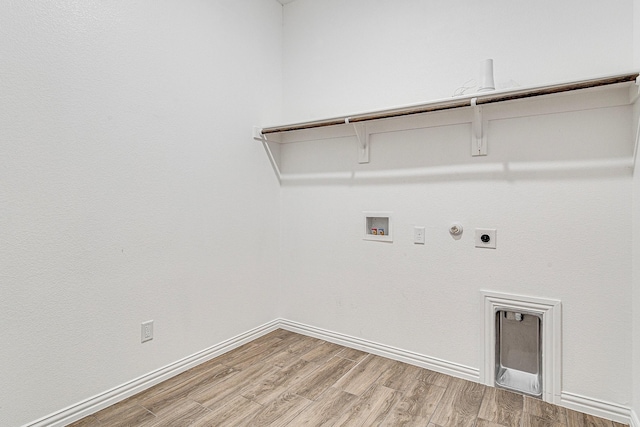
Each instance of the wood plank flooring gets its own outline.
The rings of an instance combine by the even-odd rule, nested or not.
[[[344,426],[401,426],[440,427],[458,426],[479,427],[575,427],[584,426],[621,427],[621,424],[580,413],[517,394],[485,386],[284,330],[277,330],[268,334],[71,425],[75,427],[104,426],[140,426],[144,427],[183,426]]]

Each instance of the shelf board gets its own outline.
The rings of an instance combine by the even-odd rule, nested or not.
[[[547,85],[478,93],[457,97],[417,104],[351,115],[298,123],[260,128],[259,133],[263,135],[284,133],[293,131],[366,122],[376,120],[447,110],[476,106],[541,96],[613,85],[626,84],[630,86],[638,81],[639,73],[634,72],[590,79]]]

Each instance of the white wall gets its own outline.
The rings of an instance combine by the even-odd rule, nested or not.
[[[490,124],[490,156],[471,159],[468,123],[372,136],[370,165],[358,165],[353,137],[283,145],[281,170],[292,177],[283,187],[282,204],[284,295],[289,296],[282,313],[287,318],[476,368],[480,368],[480,289],[560,299],[563,304],[563,391],[628,406],[631,398],[631,256],[631,176],[627,165],[632,153],[629,106],[495,121]],[[284,119],[292,121],[449,96],[458,85],[474,75],[479,59],[494,57],[498,82],[513,79],[525,86],[628,70],[631,66],[632,2],[627,0],[614,9],[606,5],[583,8],[579,2],[537,4],[489,2],[493,15],[483,14],[474,3],[445,7],[421,1],[380,2],[298,0],[285,6]],[[393,244],[362,241],[362,212],[366,210],[394,211],[395,236]],[[498,250],[474,249],[472,238],[475,227],[498,228]],[[427,245],[412,244],[413,225],[427,226]],[[446,232],[451,221],[461,221],[466,231],[459,242]],[[367,172],[374,178],[357,179]]]
[[[640,68],[640,24],[637,23],[640,22],[640,0],[633,0],[633,23],[634,21],[633,30],[633,65],[634,69]]]
[[[640,386],[640,159],[636,151],[636,165],[634,169],[633,188],[633,205],[632,209],[633,225],[633,260],[632,264],[633,272],[633,344],[632,364],[633,368],[633,380],[632,384],[633,394],[633,399],[632,408],[635,413],[636,420],[640,419]],[[635,111],[634,116],[637,122],[640,118],[640,102],[636,102]]]
[[[4,2],[0,23],[0,212],[0,426],[14,426],[29,422],[128,381],[274,319],[278,276],[278,185],[262,148],[251,139],[251,127],[259,122],[280,120],[281,82],[282,6],[273,0],[230,1],[42,2]],[[155,340],[140,344],[140,322],[155,320]]]
[[[589,77],[627,70],[631,67],[632,0],[615,0],[616,7],[603,1],[586,8],[580,0],[531,2],[512,2],[497,0],[479,2],[470,0],[444,3],[422,0],[375,1],[363,0],[297,0],[285,6],[284,110],[287,121],[299,121],[448,97],[470,79],[479,79],[479,61],[494,58],[496,84],[499,88],[517,84],[524,86]]]
[[[632,408],[636,417],[636,422],[640,421],[640,387],[640,166],[636,166],[634,170],[633,199],[633,207],[632,214],[634,222],[633,247],[633,315],[634,319],[633,324],[633,353],[632,357],[633,369],[633,381],[632,385],[633,393],[633,397]],[[640,70],[640,0],[634,0],[634,21],[633,48],[634,69]],[[637,121],[640,117],[640,103],[636,101],[636,106],[634,117]],[[636,165],[638,161],[638,157],[636,157]]]
[[[477,367],[479,355],[478,290],[483,288],[561,298],[565,308],[565,390],[628,405],[632,381],[623,375],[630,369],[631,273],[630,246],[631,178],[625,168],[543,170],[556,159],[601,163],[629,157],[628,115],[624,108],[497,122],[493,126],[490,158],[477,160],[479,164],[528,167],[528,172],[473,172],[477,161],[468,157],[468,129],[462,125],[374,137],[371,165],[357,166],[353,140],[289,145],[283,152],[285,172],[402,171],[418,167],[427,173],[416,178],[291,182],[283,187],[280,211],[279,189],[262,148],[248,137],[251,125],[286,122],[445,97],[477,73],[478,60],[494,57],[498,87],[566,80],[625,70],[631,66],[632,0],[622,0],[617,7],[584,7],[576,0],[535,6],[493,1],[484,13],[477,4],[437,6],[422,1],[298,0],[285,6],[284,46],[281,7],[276,1],[156,1],[104,3],[36,1],[8,3],[0,16],[0,205],[0,412],[0,425],[20,425],[116,386],[279,316]],[[392,245],[361,241],[361,210],[392,209],[396,216],[396,240]],[[495,252],[472,249],[468,230],[461,241],[453,241],[445,231],[451,220],[461,220],[466,227],[498,227],[500,247]],[[139,344],[139,322],[155,319],[155,340]],[[410,242],[412,225],[427,225],[428,246],[415,246]],[[277,306],[279,229],[282,233],[283,299]],[[586,231],[605,226],[607,231],[595,246]],[[594,313],[599,302],[616,317]],[[286,117],[280,117],[283,74]]]

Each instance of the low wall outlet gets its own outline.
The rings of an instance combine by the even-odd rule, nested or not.
[[[153,339],[153,320],[148,321],[144,322],[141,325],[141,342],[143,343],[147,341],[149,341]]]
[[[425,227],[423,226],[415,226],[414,229],[414,243],[417,244],[425,244]]]

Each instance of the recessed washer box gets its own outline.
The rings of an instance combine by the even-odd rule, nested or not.
[[[392,242],[393,238],[392,212],[379,212],[368,211],[363,212],[364,220],[364,240],[383,241]]]

